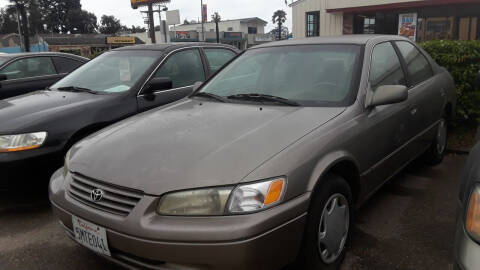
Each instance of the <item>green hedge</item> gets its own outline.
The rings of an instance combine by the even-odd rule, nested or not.
[[[459,124],[476,123],[480,122],[480,90],[474,86],[475,77],[480,70],[480,41],[461,41],[440,40],[436,41],[422,42],[421,46],[436,60],[438,64],[448,69],[454,78],[456,83],[458,104],[457,102],[457,120]]]

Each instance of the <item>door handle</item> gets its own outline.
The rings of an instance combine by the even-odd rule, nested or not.
[[[417,114],[418,110],[417,108],[413,108],[410,112],[412,116],[415,116]]]

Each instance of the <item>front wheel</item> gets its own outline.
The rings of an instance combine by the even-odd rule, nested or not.
[[[436,135],[430,147],[427,151],[424,156],[425,162],[429,165],[438,165],[443,161],[447,147],[448,141],[448,124],[444,117],[439,122]]]
[[[311,269],[332,270],[339,269],[342,262],[345,256],[347,244],[349,240],[353,216],[352,193],[350,188],[346,181],[341,177],[333,174],[329,174],[317,189],[313,196],[309,210],[302,248],[299,258],[299,263],[302,269]]]

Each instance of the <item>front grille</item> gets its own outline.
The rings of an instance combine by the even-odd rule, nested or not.
[[[142,192],[103,183],[78,174],[72,174],[72,180],[69,185],[68,194],[73,198],[80,202],[92,207],[108,212],[119,215],[126,216],[130,213],[143,196]],[[91,198],[91,194],[94,189],[101,189],[103,192],[103,196],[101,200],[94,203]]]

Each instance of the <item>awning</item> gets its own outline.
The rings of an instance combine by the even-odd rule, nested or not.
[[[327,9],[327,13],[342,12],[346,13],[359,12],[369,12],[383,10],[401,9],[410,8],[427,7],[445,5],[453,4],[457,5],[459,4],[476,3],[480,4],[480,0],[426,0],[424,1],[418,1],[397,3],[363,6],[351,7],[331,9]]]

